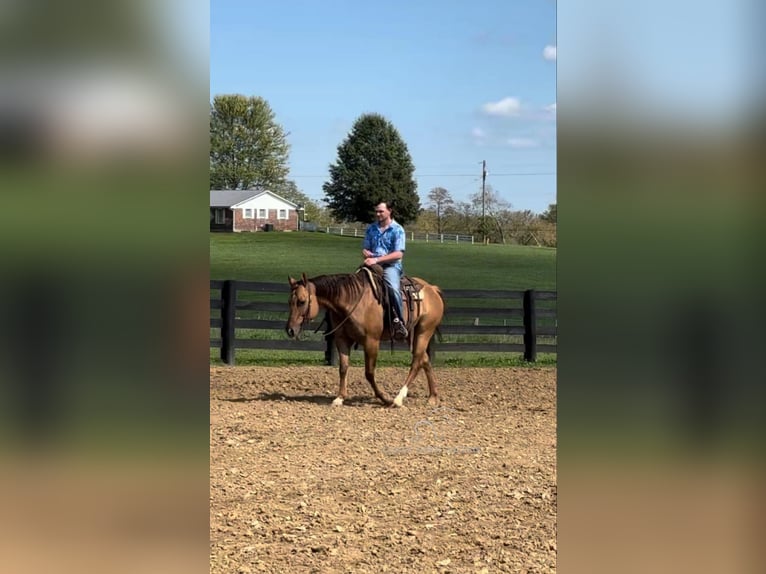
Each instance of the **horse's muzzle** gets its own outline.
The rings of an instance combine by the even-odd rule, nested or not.
[[[296,334],[293,328],[288,326],[287,328],[286,326],[286,332],[288,336],[289,337],[293,339],[296,337]]]

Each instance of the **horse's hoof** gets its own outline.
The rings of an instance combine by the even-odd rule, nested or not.
[[[340,397],[337,397],[333,400],[332,405],[334,407],[338,407],[343,405],[343,401],[344,399]]]
[[[408,387],[404,386],[399,392],[393,401],[395,406],[400,407],[403,405],[403,400],[407,397],[408,391]]]
[[[440,399],[436,396],[430,396],[428,400],[428,405],[432,407],[437,407],[440,403]]]

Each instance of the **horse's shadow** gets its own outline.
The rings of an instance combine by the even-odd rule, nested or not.
[[[227,402],[249,402],[260,401],[312,403],[320,405],[331,405],[335,397],[326,395],[289,395],[279,392],[269,393],[263,392],[254,397],[238,397],[221,399]],[[347,406],[378,405],[382,406],[375,397],[359,396],[345,398],[343,405]]]

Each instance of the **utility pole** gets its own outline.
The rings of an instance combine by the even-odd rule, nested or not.
[[[485,243],[486,241],[485,207],[485,182],[487,173],[486,166],[486,160],[482,160],[482,217],[481,221],[482,231],[482,243]]]

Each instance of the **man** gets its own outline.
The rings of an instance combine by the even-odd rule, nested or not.
[[[380,264],[383,268],[385,281],[392,296],[394,312],[396,316],[393,320],[393,334],[396,339],[407,339],[408,333],[403,321],[404,317],[403,312],[400,284],[403,273],[402,259],[405,251],[405,232],[402,226],[392,219],[392,210],[391,203],[387,201],[382,201],[375,206],[375,214],[376,222],[369,225],[366,231],[362,252],[365,265]]]

